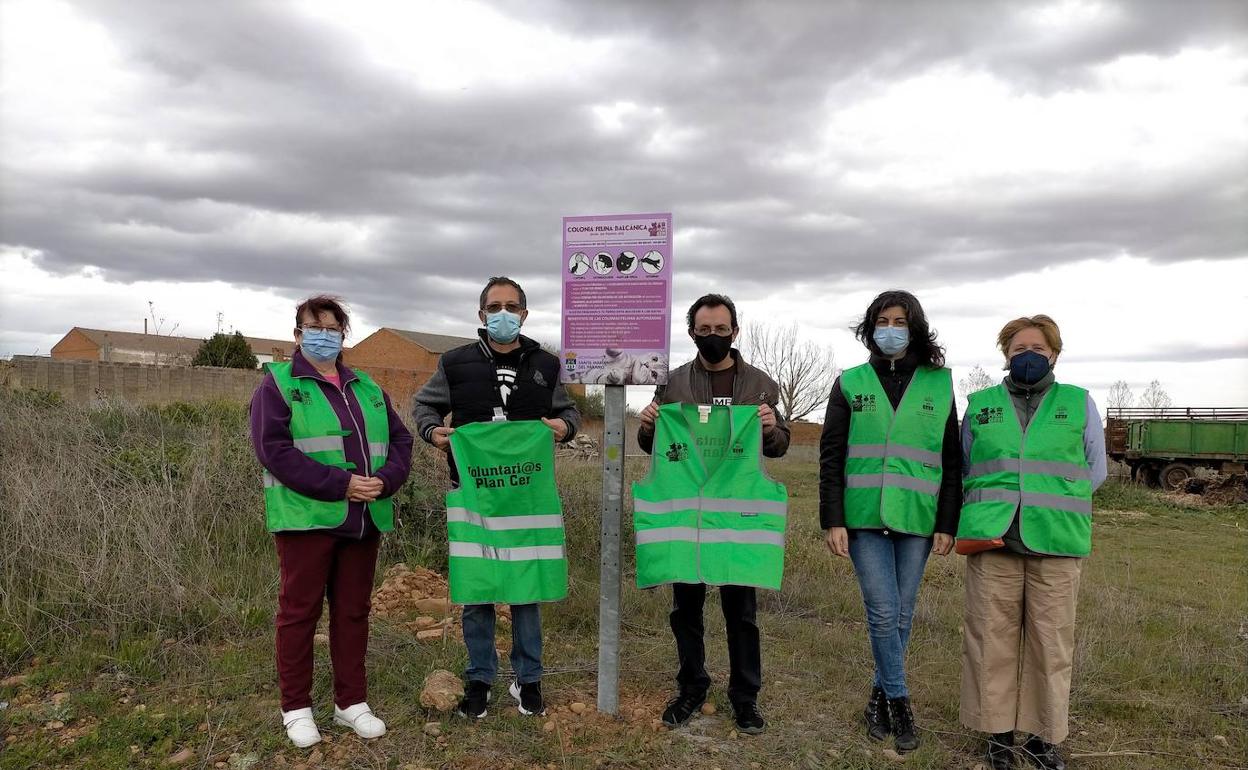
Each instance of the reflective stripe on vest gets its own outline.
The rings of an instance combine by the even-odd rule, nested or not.
[[[554,441],[550,430],[538,420],[469,423],[451,433],[451,450],[462,481],[446,495],[450,597],[455,604],[524,604],[560,600],[567,594],[567,568],[562,510],[554,476]]]
[[[353,394],[364,417],[363,436],[356,435],[354,423],[344,427],[316,377],[293,377],[291,361],[265,364],[291,412],[290,427],[294,447],[316,462],[365,475],[385,464],[388,448],[389,424],[384,393],[365,372],[355,370],[356,379],[347,382],[340,398],[345,398],[346,391]],[[347,519],[349,501],[322,501],[300,494],[281,483],[265,468],[262,473],[266,514],[266,526],[270,532],[337,528]],[[377,528],[382,532],[393,530],[393,499],[386,497],[367,503],[367,510]],[[346,441],[361,442],[367,447],[370,469],[358,469],[346,461],[345,445]],[[379,437],[386,441],[370,440]]]
[[[661,405],[656,421],[654,447],[649,475],[633,485],[637,580],[639,588],[674,582],[752,586],[779,589],[783,576],[784,536],[787,519],[787,493],[782,485],[766,476],[761,465],[762,437],[756,406],[707,407],[676,403]]]
[[[934,532],[938,497],[943,469],[941,451],[946,426],[952,407],[952,375],[947,368],[917,367],[895,411],[872,364],[866,363],[841,373],[841,389],[851,409],[845,469],[845,492],[844,503],[846,527],[858,529],[888,529],[928,537]]]
[[[539,560],[560,560],[565,559],[564,546],[544,546],[501,548],[473,542],[451,542],[448,549],[450,557],[483,559],[512,562]]]
[[[1029,549],[1042,554],[1083,557],[1091,553],[1092,505],[1091,475],[1084,448],[1083,435],[1087,419],[1087,392],[1079,387],[1055,383],[1048,389],[1025,431],[1004,384],[983,390],[969,396],[967,418],[970,422],[972,439],[970,462],[964,484],[964,502],[958,530],[958,538],[982,540],[1002,537],[1018,515],[1020,538]]]

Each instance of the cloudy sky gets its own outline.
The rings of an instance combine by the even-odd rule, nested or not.
[[[959,377],[974,363],[999,372],[993,340],[1004,320],[1045,311],[1060,322],[1066,344],[1058,375],[1103,397],[1110,383],[1125,378],[1139,392],[1154,377],[1183,405],[1248,405],[1248,3],[1212,0],[1105,2],[558,2],[223,2],[0,0],[0,355],[46,353],[71,325],[140,330],[151,301],[168,329],[201,337],[224,325],[257,336],[288,337],[295,300],[324,289],[344,295],[353,306],[357,339],[381,325],[471,335],[479,286],[490,274],[512,274],[530,292],[530,335],[558,344],[561,216],[671,210],[674,217],[677,308],[710,289],[733,295],[746,322],[799,323],[802,335],[833,347],[843,367],[866,355],[846,330],[880,289],[907,287],[923,300]],[[673,358],[692,355],[677,312]]]

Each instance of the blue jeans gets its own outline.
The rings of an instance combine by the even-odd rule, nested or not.
[[[849,531],[849,551],[864,600],[870,641],[875,665],[874,684],[882,688],[888,698],[909,697],[905,679],[904,658],[910,635],[916,597],[932,544],[932,538],[862,529]]]
[[[465,680],[492,683],[497,675],[498,657],[495,645],[495,609],[493,604],[464,605],[463,616],[464,639],[468,651],[469,663],[464,675]],[[510,658],[513,672],[520,683],[524,684],[541,681],[543,672],[541,659],[542,651],[541,622],[539,604],[511,605],[512,625],[512,644]]]

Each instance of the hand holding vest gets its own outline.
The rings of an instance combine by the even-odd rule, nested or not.
[[[646,478],[633,484],[638,588],[676,582],[752,586],[779,590],[782,582],[787,501],[785,486],[764,475],[761,460],[762,434],[756,406],[704,406],[674,403],[659,407],[650,471]]]
[[[538,420],[477,422],[459,427],[451,434],[451,450],[460,474],[460,486],[446,495],[450,599],[457,604],[522,604],[561,600],[567,594],[567,567],[561,503],[555,486],[554,443],[550,429]]]

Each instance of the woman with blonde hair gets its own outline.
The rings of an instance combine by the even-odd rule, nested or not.
[[[1009,371],[1001,384],[970,394],[961,433],[964,476],[964,500],[957,535],[957,552],[967,555],[965,587],[960,718],[966,727],[988,733],[987,760],[993,770],[1014,767],[1014,730],[1027,734],[1020,753],[1035,767],[1060,770],[1066,766],[1057,748],[1067,735],[1077,593],[1083,560],[1091,553],[1092,493],[1107,477],[1103,431],[1097,406],[1085,389],[1055,381],[1053,368],[1063,348],[1058,325],[1046,314],[1013,319],[1001,329],[997,342]]]

